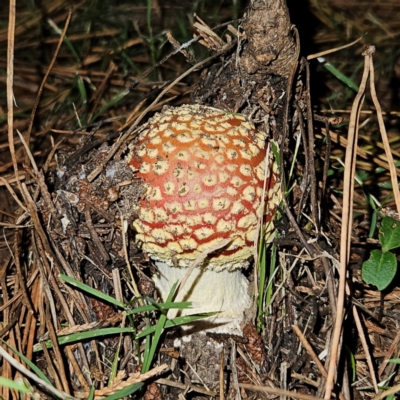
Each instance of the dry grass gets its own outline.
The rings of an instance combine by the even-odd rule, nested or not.
[[[196,74],[184,75],[193,54],[176,54],[154,69],[152,65],[173,51],[163,31],[172,27],[172,36],[181,43],[191,38],[192,15],[180,3],[171,1],[168,5],[153,0],[150,21],[145,3],[120,2],[117,6],[95,0],[75,2],[72,12],[60,1],[45,1],[40,8],[27,1],[17,4],[15,25],[8,18],[8,6],[14,3],[0,4],[0,54],[7,54],[6,49],[14,46],[14,58],[0,57],[0,81],[9,87],[0,94],[0,226],[5,228],[0,246],[0,336],[11,346],[39,365],[45,365],[57,391],[71,394],[70,375],[81,388],[77,393],[87,397],[90,387],[84,369],[90,366],[76,362],[79,357],[85,358],[82,343],[43,351],[40,357],[33,351],[38,338],[45,335],[56,343],[56,337],[63,333],[58,314],[62,309],[70,328],[76,332],[91,329],[82,311],[67,312],[78,304],[87,306],[87,301],[82,294],[59,282],[46,231],[37,210],[38,187],[46,197],[45,185],[40,170],[48,171],[56,165],[55,151],[75,148],[92,135],[102,139],[111,132],[121,131],[144,117],[144,110],[151,111],[161,106],[157,96],[167,94],[161,101],[179,104],[188,101],[189,88],[196,80]],[[347,399],[354,387],[369,387],[358,393],[364,398],[382,398],[390,393],[377,394],[377,381],[396,388],[400,378],[396,364],[387,363],[388,359],[399,357],[399,314],[398,289],[393,285],[383,295],[362,283],[359,270],[362,262],[368,255],[365,249],[377,244],[369,235],[372,211],[369,201],[373,195],[384,207],[381,211],[400,210],[400,194],[392,191],[400,172],[400,123],[400,51],[397,44],[400,33],[400,7],[396,2],[310,1],[310,12],[318,22],[313,32],[309,32],[307,47],[314,53],[338,47],[362,37],[360,44],[323,56],[356,85],[360,84],[363,64],[362,45],[371,44],[378,48],[373,57],[377,93],[360,85],[359,100],[365,95],[365,105],[357,104],[351,109],[356,92],[325,69],[323,63],[312,60],[313,102],[317,113],[332,118],[343,118],[340,124],[316,128],[317,147],[316,168],[320,177],[327,136],[333,140],[328,184],[331,202],[324,218],[325,233],[336,248],[329,257],[340,259],[339,292],[334,308],[339,315],[346,315],[353,325],[345,328],[352,334],[345,351],[340,346],[343,319],[338,317],[330,346],[334,350],[324,368],[319,364],[318,374],[327,379],[327,383],[312,376],[315,371],[305,361],[303,370],[295,371],[290,381],[277,377],[282,365],[272,366],[267,373],[269,385],[298,391],[298,398],[331,398],[335,378],[337,357],[347,353],[354,357],[355,364],[340,368],[338,380],[343,387],[354,371],[355,378],[342,393]],[[198,2],[198,13],[212,27],[233,18],[230,2],[206,2]],[[313,287],[299,286],[296,293],[324,296],[326,281],[308,270],[307,279],[313,281]],[[307,338],[297,333],[311,358],[315,356],[311,349],[321,353],[329,341],[311,335]],[[25,365],[18,356],[8,351],[15,361],[14,368],[3,359],[0,363],[2,377],[14,379],[20,376],[17,365]],[[350,308],[346,302],[346,273],[350,273],[353,281],[352,296],[357,307]],[[111,309],[102,323],[107,327],[121,322]],[[97,345],[92,342],[91,347],[96,354],[97,366],[90,365],[92,377],[100,370]],[[114,273],[111,278],[116,293],[120,293],[121,278]],[[282,251],[280,261],[289,268],[294,259]],[[1,387],[0,393],[6,399],[16,398],[15,393]],[[243,385],[250,392],[267,391],[266,387]],[[206,52],[195,46],[197,61],[206,58]],[[271,387],[268,392],[285,396],[294,394]],[[285,295],[278,291],[275,302],[280,308]],[[268,332],[263,332],[264,343],[274,343]],[[366,57],[365,70],[371,74],[371,58]],[[294,261],[292,270],[307,275],[307,267],[299,270]],[[332,320],[321,318],[330,334]],[[99,378],[97,384],[106,394],[106,383]],[[28,143],[34,159],[29,159],[24,141]],[[258,377],[258,373],[250,362],[248,368]],[[353,179],[356,174],[361,178],[362,186]],[[61,42],[65,32],[69,42]],[[148,378],[139,374],[137,382]],[[237,15],[244,2],[238,2]],[[348,173],[343,177],[343,162]],[[300,168],[295,178],[302,179]],[[48,193],[47,205],[53,203]],[[121,339],[117,346],[127,346]],[[32,257],[44,263],[32,262]],[[94,308],[104,308],[100,302]],[[199,387],[200,393],[210,393]]]

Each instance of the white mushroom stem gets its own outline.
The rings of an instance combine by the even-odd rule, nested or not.
[[[199,313],[214,312],[220,313],[203,321],[197,322],[190,326],[194,330],[205,330],[209,332],[227,333],[237,335],[242,335],[241,323],[244,317],[244,311],[249,309],[251,305],[251,299],[248,293],[248,281],[242,273],[240,269],[218,271],[208,268],[196,267],[193,270],[188,278],[180,289],[174,300],[175,302],[187,301],[192,302],[192,308],[180,310],[174,309],[169,311],[168,316],[170,319],[180,315],[190,315]],[[161,261],[155,262],[159,272],[153,277],[156,286],[163,300],[166,299],[174,283],[181,282],[188,270],[188,268],[177,267],[171,266]]]

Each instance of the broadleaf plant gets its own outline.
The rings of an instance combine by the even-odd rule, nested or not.
[[[386,216],[382,221],[380,230],[379,231],[379,240],[382,246],[382,252],[387,252],[393,249],[400,247],[400,222]]]
[[[381,246],[381,250],[376,249],[372,251],[369,259],[362,264],[362,278],[366,283],[374,285],[381,291],[387,288],[394,278],[397,272],[397,259],[394,253],[389,251],[400,247],[400,222],[388,217],[383,217],[379,231],[379,239]]]

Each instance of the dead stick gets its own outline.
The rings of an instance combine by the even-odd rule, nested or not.
[[[356,325],[359,335],[362,346],[367,357],[367,362],[369,369],[375,392],[376,393],[380,392],[379,391],[377,382],[371,356],[369,351],[368,346],[363,329],[360,318],[358,314],[357,308],[353,305],[353,314]]]
[[[309,343],[298,326],[292,324],[292,328],[295,333],[298,337],[301,343],[316,365],[319,371],[324,378],[327,378],[328,374],[324,366],[318,357],[314,350]],[[342,400],[346,400],[342,393],[339,393],[339,399]]]
[[[332,340],[332,351],[328,371],[328,375],[326,385],[325,400],[329,400],[334,386],[336,367],[338,359],[338,351],[340,339],[342,332],[342,327],[344,312],[344,308],[346,284],[346,275],[350,252],[353,205],[354,189],[354,177],[355,173],[357,141],[358,135],[359,113],[363,102],[367,79],[369,74],[369,66],[367,60],[368,56],[366,50],[363,54],[365,58],[363,75],[359,90],[353,103],[348,132],[348,144],[346,151],[344,178],[342,225],[341,231],[340,254],[339,286],[337,306],[337,314],[335,322]]]

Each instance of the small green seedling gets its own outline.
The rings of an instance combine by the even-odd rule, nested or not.
[[[397,259],[395,255],[391,250],[400,247],[400,222],[388,217],[384,217],[379,230],[379,239],[381,246],[381,250],[372,250],[369,260],[365,261],[362,266],[362,278],[366,283],[374,285],[381,291],[389,286],[396,274],[397,270]]]

